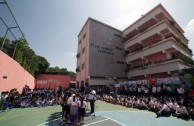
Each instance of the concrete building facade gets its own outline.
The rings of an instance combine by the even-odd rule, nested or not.
[[[173,18],[166,10],[161,4],[159,4],[128,27],[122,31],[116,29],[93,19],[89,18],[80,32],[78,36],[77,66],[76,73],[77,71],[77,76],[76,80],[78,85],[84,85],[86,81],[91,85],[103,85],[124,79],[129,78],[127,79],[137,80],[176,76],[181,69],[190,68],[191,64],[187,61],[191,60],[192,54],[192,50],[188,46],[188,41],[184,35],[184,31]]]
[[[129,52],[126,57],[126,61],[128,65],[128,78],[133,79],[144,79],[149,78],[147,79],[153,78],[177,76],[178,72],[182,69],[186,68],[190,68],[192,66],[184,59],[188,59],[192,57],[192,51],[188,47],[188,41],[183,34],[184,32],[182,28],[178,24],[165,9],[160,3],[159,5],[154,8],[135,22],[123,31],[123,36],[126,40],[124,43],[124,48]]]
[[[90,84],[91,85],[102,85],[109,84],[115,82],[115,80],[123,79],[127,79],[127,75],[125,71],[127,65],[126,64],[124,56],[123,40],[122,36],[122,32],[105,24],[102,23],[91,18],[89,18],[80,32],[78,36],[78,42],[77,59],[76,80],[78,85],[85,85],[86,82]]]

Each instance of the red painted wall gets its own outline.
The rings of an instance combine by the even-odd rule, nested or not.
[[[70,85],[70,81],[71,81],[73,80],[69,77],[71,76],[63,75],[58,75],[42,74],[38,74],[36,78],[36,87],[39,88],[48,88],[55,89],[59,86],[63,86],[61,87],[65,88],[63,87],[68,88]]]
[[[9,91],[14,88],[18,88],[16,89],[21,93],[24,86],[27,85],[28,85],[30,89],[33,89],[35,85],[35,78],[30,74],[18,63],[7,55],[4,52],[0,51],[0,91]]]

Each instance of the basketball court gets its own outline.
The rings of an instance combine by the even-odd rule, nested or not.
[[[110,104],[102,101],[97,101],[96,104],[96,109],[95,116],[92,116],[88,114],[86,114],[84,126],[194,126],[194,121],[192,120],[187,121],[173,117],[164,117],[156,118],[156,114],[152,112],[141,110],[130,108],[122,107],[124,106]],[[0,112],[0,125],[3,126],[12,126],[16,125],[23,126],[79,126],[81,125],[73,124],[67,124],[64,122],[62,122],[61,115],[61,107],[59,106],[49,106],[51,107],[39,108],[31,108],[19,109],[21,108],[8,110],[5,112]]]

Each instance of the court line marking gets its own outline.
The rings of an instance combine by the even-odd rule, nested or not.
[[[101,120],[100,121],[96,121],[96,122],[84,125],[82,126],[87,126],[92,125],[98,123],[103,122],[110,119],[107,119],[109,118]]]
[[[149,111],[135,110],[116,110],[112,111],[99,111],[94,113],[98,113],[111,112],[120,112],[118,111],[123,112],[140,112],[145,113],[156,114],[154,113]]]
[[[106,119],[112,120],[112,121],[117,123],[121,125],[121,126],[125,126],[125,125],[111,118],[106,116],[101,116],[106,118],[108,118]]]
[[[101,113],[101,112],[117,112],[120,111],[120,112],[141,112],[137,110],[137,111],[130,111],[131,110],[99,111],[94,113]],[[46,123],[49,123],[59,119],[58,120],[62,118],[54,119],[54,120],[48,121],[43,123],[36,126],[42,126],[42,125],[45,125]],[[118,124],[125,126],[125,125],[118,122],[115,120],[114,121],[117,122]],[[152,113],[152,112],[145,112],[145,113]],[[107,117],[103,116],[102,117],[108,118]],[[111,120],[113,121],[113,119],[109,118]],[[141,111],[142,112],[142,111]]]
[[[123,112],[137,112],[148,113],[156,115],[155,114],[155,113],[148,111],[136,110],[132,111],[134,110],[130,111],[132,110],[116,110],[112,111],[99,111],[94,113],[99,114],[97,113],[101,114],[99,113],[110,112],[120,112],[118,111]],[[113,121],[118,123],[119,124],[123,126],[126,126],[124,124],[120,123],[115,120],[108,117],[104,116],[101,115],[101,116],[109,119]],[[62,118],[57,118],[59,119],[56,119],[49,121],[46,122],[38,125],[36,126],[41,126],[47,123],[53,122],[53,121],[61,119]],[[173,118],[172,116],[168,118],[175,119],[177,118]],[[84,126],[85,126],[85,125],[84,124]]]
[[[17,109],[15,109],[11,111],[4,116],[0,118],[0,122],[2,120],[15,111]]]

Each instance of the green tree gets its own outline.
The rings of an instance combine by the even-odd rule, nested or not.
[[[6,38],[3,46],[2,51],[11,57],[13,52],[13,51],[12,49],[11,51],[12,47],[10,40]],[[0,49],[3,43],[3,38],[0,38]]]
[[[76,74],[74,72],[70,71],[69,72],[69,76],[73,78],[77,77],[76,76]]]
[[[10,42],[10,40],[6,38],[3,48],[3,50],[1,50],[11,57],[13,56],[14,49],[16,48],[15,53],[13,58],[26,70],[35,77],[36,72],[37,73],[45,72],[47,68],[48,68],[50,64],[48,62],[45,58],[41,56],[37,56],[35,52],[30,48],[28,43],[25,39],[21,39],[14,41]],[[2,45],[3,39],[4,38],[0,38],[0,46]]]
[[[38,69],[37,73],[42,73],[46,72],[46,71],[48,68],[50,64],[49,63],[45,58],[41,56],[37,56],[38,60]]]
[[[61,74],[65,75],[69,75],[69,73],[67,69],[65,68],[61,68],[60,71]]]

